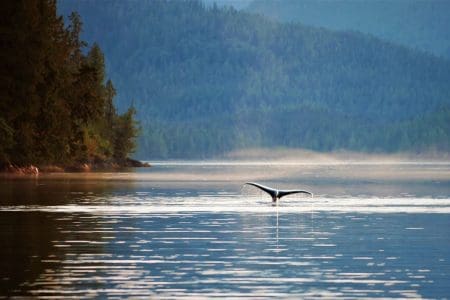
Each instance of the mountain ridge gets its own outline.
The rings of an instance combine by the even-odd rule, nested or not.
[[[412,48],[419,49],[450,60],[450,17],[448,13],[450,9],[450,2],[439,0],[422,1],[418,0],[384,0],[372,1],[350,0],[331,1],[325,0],[286,0],[282,1],[264,0],[253,0],[244,9],[249,12],[260,14],[281,22],[298,22],[307,25],[337,30],[353,30],[374,35],[380,38]]]
[[[106,8],[95,2],[77,2],[64,0],[60,11],[65,14],[72,10],[78,10],[85,22],[85,38],[90,42],[97,41],[104,50],[108,71],[119,92],[117,97],[118,107],[128,107],[133,98],[143,130],[138,151],[139,158],[194,158],[209,157],[240,148],[281,146],[304,148],[322,151],[345,149],[357,151],[424,151],[429,148],[449,151],[448,119],[450,63],[435,56],[406,48],[365,34],[353,32],[339,32],[297,24],[284,24],[262,17],[228,8],[208,7],[197,1],[153,1],[140,3],[111,1]],[[439,134],[427,136],[431,122]],[[414,136],[425,136],[418,141]],[[434,118],[443,114],[445,118]]]

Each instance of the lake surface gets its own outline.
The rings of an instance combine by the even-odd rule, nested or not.
[[[156,162],[152,168],[121,173],[53,174],[22,178],[0,178],[0,298],[72,298],[79,299],[102,298],[178,298],[328,298],[450,298],[450,163],[401,163],[393,164],[339,163],[317,164],[252,162],[244,163],[219,163]],[[245,181],[255,181],[280,188],[300,188],[312,191],[315,197],[294,195],[282,198],[278,205],[272,207],[271,198],[250,186],[242,187]]]

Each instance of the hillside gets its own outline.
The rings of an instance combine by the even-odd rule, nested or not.
[[[87,29],[83,37],[90,43],[96,41],[104,49],[107,69],[118,91],[117,102],[119,109],[127,108],[132,98],[143,130],[139,143],[138,158],[173,158],[208,157],[236,149],[251,147],[299,147],[322,151],[345,149],[360,151],[426,151],[430,149],[444,151],[450,150],[450,84],[450,63],[433,56],[392,44],[364,34],[347,32],[337,32],[294,24],[283,24],[258,16],[228,8],[206,7],[198,1],[110,1],[106,7],[99,1],[60,1],[60,12],[66,15],[73,10],[79,11]]]
[[[261,14],[276,20],[286,22],[299,22],[308,25],[338,30],[353,30],[371,34],[378,37],[413,48],[419,49],[450,59],[450,1],[444,0],[379,0],[375,1],[361,0],[285,0],[281,1],[271,0],[253,0],[246,8],[249,12]]]

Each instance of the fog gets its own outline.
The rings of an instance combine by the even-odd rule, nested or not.
[[[249,149],[233,151],[225,155],[225,159],[241,161],[270,161],[276,163],[287,163],[327,164],[348,164],[367,163],[378,164],[421,163],[450,163],[450,157],[448,153],[431,152],[418,154],[410,153],[380,154],[373,154],[348,151],[318,152],[302,149],[291,149],[281,148],[277,149],[259,148]]]
[[[219,159],[202,161],[150,161],[152,167],[148,168],[129,169],[117,172],[65,173],[56,173],[40,174],[36,179],[39,185],[46,180],[58,180],[91,182],[95,181],[100,182],[119,181],[138,184],[142,182],[152,182],[161,186],[179,185],[184,186],[232,186],[239,187],[247,181],[255,181],[284,188],[307,188],[314,189],[319,184],[334,182],[337,189],[349,182],[356,183],[360,186],[375,183],[394,183],[411,182],[423,183],[440,181],[445,182],[450,181],[450,160],[446,159],[439,160],[431,155],[419,157],[411,155],[371,155],[347,152],[339,152],[327,154],[301,150],[278,150],[254,149],[233,152]]]

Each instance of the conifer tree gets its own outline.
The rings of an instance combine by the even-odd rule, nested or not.
[[[72,13],[69,18],[70,22],[69,26],[65,27],[63,18],[57,15],[56,0],[19,0],[2,2],[1,10],[0,32],[3,46],[0,51],[0,164],[11,163],[22,165],[27,164],[67,164],[112,158],[113,152],[113,144],[120,142],[116,139],[115,128],[119,129],[125,141],[124,146],[120,147],[120,156],[122,160],[132,151],[136,134],[134,116],[134,111],[117,117],[113,99],[116,93],[112,81],[105,82],[105,69],[103,53],[98,45],[94,44],[84,56],[83,49],[87,44],[80,39],[82,23],[78,13]]]
[[[124,162],[128,154],[134,152],[136,147],[135,139],[138,135],[139,131],[138,125],[134,118],[136,113],[136,111],[132,105],[124,114],[123,114],[116,117],[114,132],[114,142],[113,146],[114,151],[113,155],[116,160],[120,162]]]

